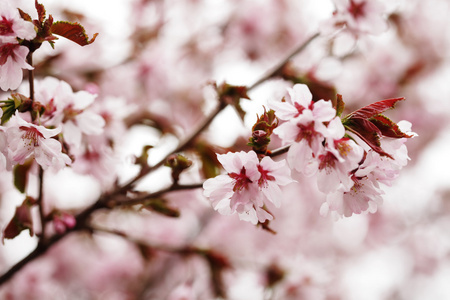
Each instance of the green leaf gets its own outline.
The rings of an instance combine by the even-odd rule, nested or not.
[[[88,45],[94,42],[98,34],[96,32],[90,40],[87,35],[84,28],[81,24],[77,23],[73,23],[64,21],[58,21],[53,23],[51,27],[51,33],[62,36],[82,46]]]

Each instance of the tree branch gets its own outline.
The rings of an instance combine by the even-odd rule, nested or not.
[[[319,37],[320,33],[316,33],[300,45],[292,52],[282,61],[280,63],[264,76],[247,88],[247,90],[251,90],[255,88],[264,82],[278,75],[289,61],[294,57],[305,49],[312,41],[318,37]]]
[[[164,164],[168,157],[173,154],[182,151],[192,143],[209,125],[214,119],[227,105],[220,103],[215,110],[206,118],[200,126],[173,151],[167,155],[156,164],[143,170],[134,178],[127,183],[108,194],[103,194],[96,202],[79,213],[76,217],[77,222],[75,227],[61,235],[56,235],[42,242],[27,256],[18,262],[0,277],[0,286],[10,279],[27,264],[45,254],[48,249],[71,233],[84,230],[89,230],[88,222],[92,214],[96,211],[102,209],[111,209],[114,205],[121,206],[139,204],[146,200],[156,197],[168,192],[177,190],[199,188],[202,184],[185,185],[175,185],[157,192],[145,195],[141,197],[130,200],[120,200],[115,203],[117,196],[122,195],[127,191],[131,190],[137,182]],[[246,89],[251,90],[267,80],[277,75],[290,59],[305,49],[320,34],[315,34],[302,44],[290,54],[275,68],[253,84]],[[289,146],[272,151],[271,157],[287,152]],[[34,96],[34,83],[30,83],[30,98]],[[34,73],[30,73],[30,82],[34,82]],[[29,62],[32,60],[30,56]],[[112,206],[107,205],[112,203]]]

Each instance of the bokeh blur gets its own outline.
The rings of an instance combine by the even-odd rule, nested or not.
[[[221,216],[202,195],[202,188],[168,193],[164,199],[181,214],[178,218],[134,208],[99,211],[91,217],[97,230],[70,234],[37,259],[30,262],[0,287],[0,299],[157,299],[180,300],[210,299],[251,300],[301,299],[310,300],[450,300],[450,154],[450,2],[446,0],[382,0],[384,28],[378,32],[367,30],[333,33],[329,27],[335,9],[352,2],[365,3],[357,0],[132,0],[40,0],[54,19],[81,23],[89,36],[100,33],[93,44],[81,47],[63,38],[55,41],[55,50],[45,43],[34,55],[36,81],[52,76],[69,83],[75,91],[85,90],[98,95],[93,106],[106,119],[105,139],[90,139],[102,160],[94,162],[80,160],[56,174],[46,174],[44,185],[46,210],[59,209],[76,214],[118,183],[123,183],[135,176],[139,168],[133,162],[145,145],[152,145],[148,159],[151,165],[175,148],[179,140],[190,134],[213,109],[216,103],[211,82],[250,86],[318,31],[321,35],[294,57],[282,76],[269,79],[248,93],[250,100],[242,99],[241,105],[246,114],[242,120],[231,106],[221,112],[202,136],[206,151],[248,150],[246,144],[257,116],[271,100],[281,99],[293,84],[288,77],[293,74],[322,96],[343,95],[347,113],[379,100],[398,97],[407,98],[386,114],[394,121],[407,120],[418,135],[407,142],[409,162],[391,186],[383,186],[383,203],[376,212],[334,220],[318,213],[324,198],[311,178],[293,174],[298,183],[285,186],[281,208],[273,208],[274,220],[269,223],[275,234],[232,216]],[[36,247],[38,239],[27,231],[0,246],[0,268],[3,274]],[[11,175],[4,173],[0,183],[0,224],[4,230],[24,195],[13,188]],[[138,183],[139,192],[155,192],[171,183],[170,170],[163,168]],[[180,183],[199,183],[205,176],[200,171],[201,155],[188,153],[195,164],[180,176]],[[37,13],[32,0],[20,0],[13,3],[34,17]],[[38,193],[35,173],[30,179],[28,194]],[[281,141],[274,136],[271,148],[281,147]],[[1,100],[9,96],[3,91]]]

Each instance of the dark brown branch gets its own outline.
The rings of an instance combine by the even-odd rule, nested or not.
[[[43,198],[44,194],[43,192],[44,172],[42,166],[39,166],[39,171],[38,182],[39,180],[38,195],[37,203],[39,210],[39,214],[41,229],[40,238],[41,240],[45,240],[45,236],[46,220],[44,211]]]
[[[171,154],[177,153],[183,150],[189,146],[200,134],[202,132],[206,129],[215,118],[227,105],[219,104],[216,108],[203,122],[199,127],[174,150],[170,153],[169,153],[156,164],[152,166],[142,170],[138,175],[126,184],[119,190],[125,191],[133,188],[136,183],[150,173],[162,166],[166,161]]]
[[[28,70],[28,75],[30,94],[30,98],[33,102],[34,100],[34,69],[30,69],[32,70]],[[31,66],[33,66],[33,60],[32,56],[33,52],[30,52],[27,57],[27,63]]]
[[[159,197],[164,194],[168,192],[176,191],[185,190],[197,189],[202,187],[203,183],[196,183],[198,184],[182,185],[173,185],[165,189],[152,193],[147,193],[131,199],[127,198],[121,199],[117,199],[113,200],[113,203],[114,207],[121,206],[130,206],[140,204],[145,204],[143,203],[150,199]]]
[[[288,146],[281,147],[277,149],[270,151],[270,154],[269,152],[268,156],[273,157],[281,155],[287,153],[291,146],[292,145],[286,145]]]

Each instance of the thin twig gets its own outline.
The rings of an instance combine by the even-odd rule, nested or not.
[[[315,39],[321,34],[317,33],[313,35],[299,46],[274,68],[264,76],[247,88],[248,91],[253,89],[269,79],[270,79],[279,74],[280,72],[291,59],[295,56],[301,52]]]
[[[34,100],[34,68],[30,70],[28,70],[28,75],[30,94],[30,98],[33,102]],[[27,57],[27,63],[31,66],[33,66],[33,58],[32,56],[33,52],[30,52]]]
[[[114,204],[113,204],[115,207],[120,206],[131,206],[139,204],[143,204],[145,202],[150,199],[159,197],[164,194],[170,192],[175,191],[186,190],[197,189],[202,187],[203,183],[195,183],[197,184],[181,185],[171,185],[171,186],[159,191],[152,193],[146,193],[135,198],[130,199],[126,198],[122,200],[115,199],[113,200]]]
[[[270,152],[268,156],[273,157],[281,155],[285,153],[287,153],[291,146],[292,145],[286,145],[288,146],[281,147],[271,151]]]
[[[206,129],[215,118],[226,106],[219,104],[216,108],[203,122],[195,131],[191,133],[191,135],[178,145],[178,147],[170,153],[169,153],[156,164],[142,171],[134,178],[122,187],[121,186],[120,191],[125,191],[131,189],[136,183],[149,174],[164,164],[171,154],[177,153],[183,150],[191,144],[199,135],[202,132]]]
[[[44,172],[42,166],[39,166],[39,174],[38,178],[39,182],[38,195],[37,203],[39,210],[39,214],[41,229],[41,234],[40,238],[41,240],[45,240],[45,236],[46,220],[44,211],[43,198],[44,194],[43,190],[44,176]]]

